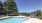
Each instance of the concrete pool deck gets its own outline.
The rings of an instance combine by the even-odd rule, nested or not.
[[[30,19],[20,22],[21,23],[42,23],[42,20],[35,18],[28,18]]]
[[[5,17],[1,17],[0,19],[9,18],[13,16],[7,16]]]
[[[4,17],[1,17],[0,19],[9,18],[13,17],[14,18],[27,18],[28,19],[30,17],[22,16],[8,16]]]

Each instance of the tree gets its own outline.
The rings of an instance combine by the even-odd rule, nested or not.
[[[14,0],[8,0],[4,2],[4,7],[6,11],[7,12],[11,14],[17,13],[18,11],[16,4]]]
[[[36,16],[41,16],[41,10],[36,10]]]

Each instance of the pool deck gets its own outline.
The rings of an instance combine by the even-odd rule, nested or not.
[[[30,19],[20,22],[21,23],[42,23],[42,20],[35,18],[28,18]]]
[[[0,19],[9,18],[13,18],[11,17],[16,18],[27,18],[28,19],[30,17],[22,16],[7,16],[5,17],[1,17]]]
[[[0,19],[9,18],[13,17],[11,16],[7,16],[5,17],[1,17]]]

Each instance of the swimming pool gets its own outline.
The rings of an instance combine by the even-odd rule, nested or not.
[[[0,19],[0,23],[20,23],[20,22],[25,20],[27,18],[8,18],[10,19],[3,20],[1,21]]]

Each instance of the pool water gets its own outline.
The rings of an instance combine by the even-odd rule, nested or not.
[[[0,19],[0,23],[20,23],[20,22],[25,20],[25,18],[10,18],[8,19],[3,20],[1,21]]]

